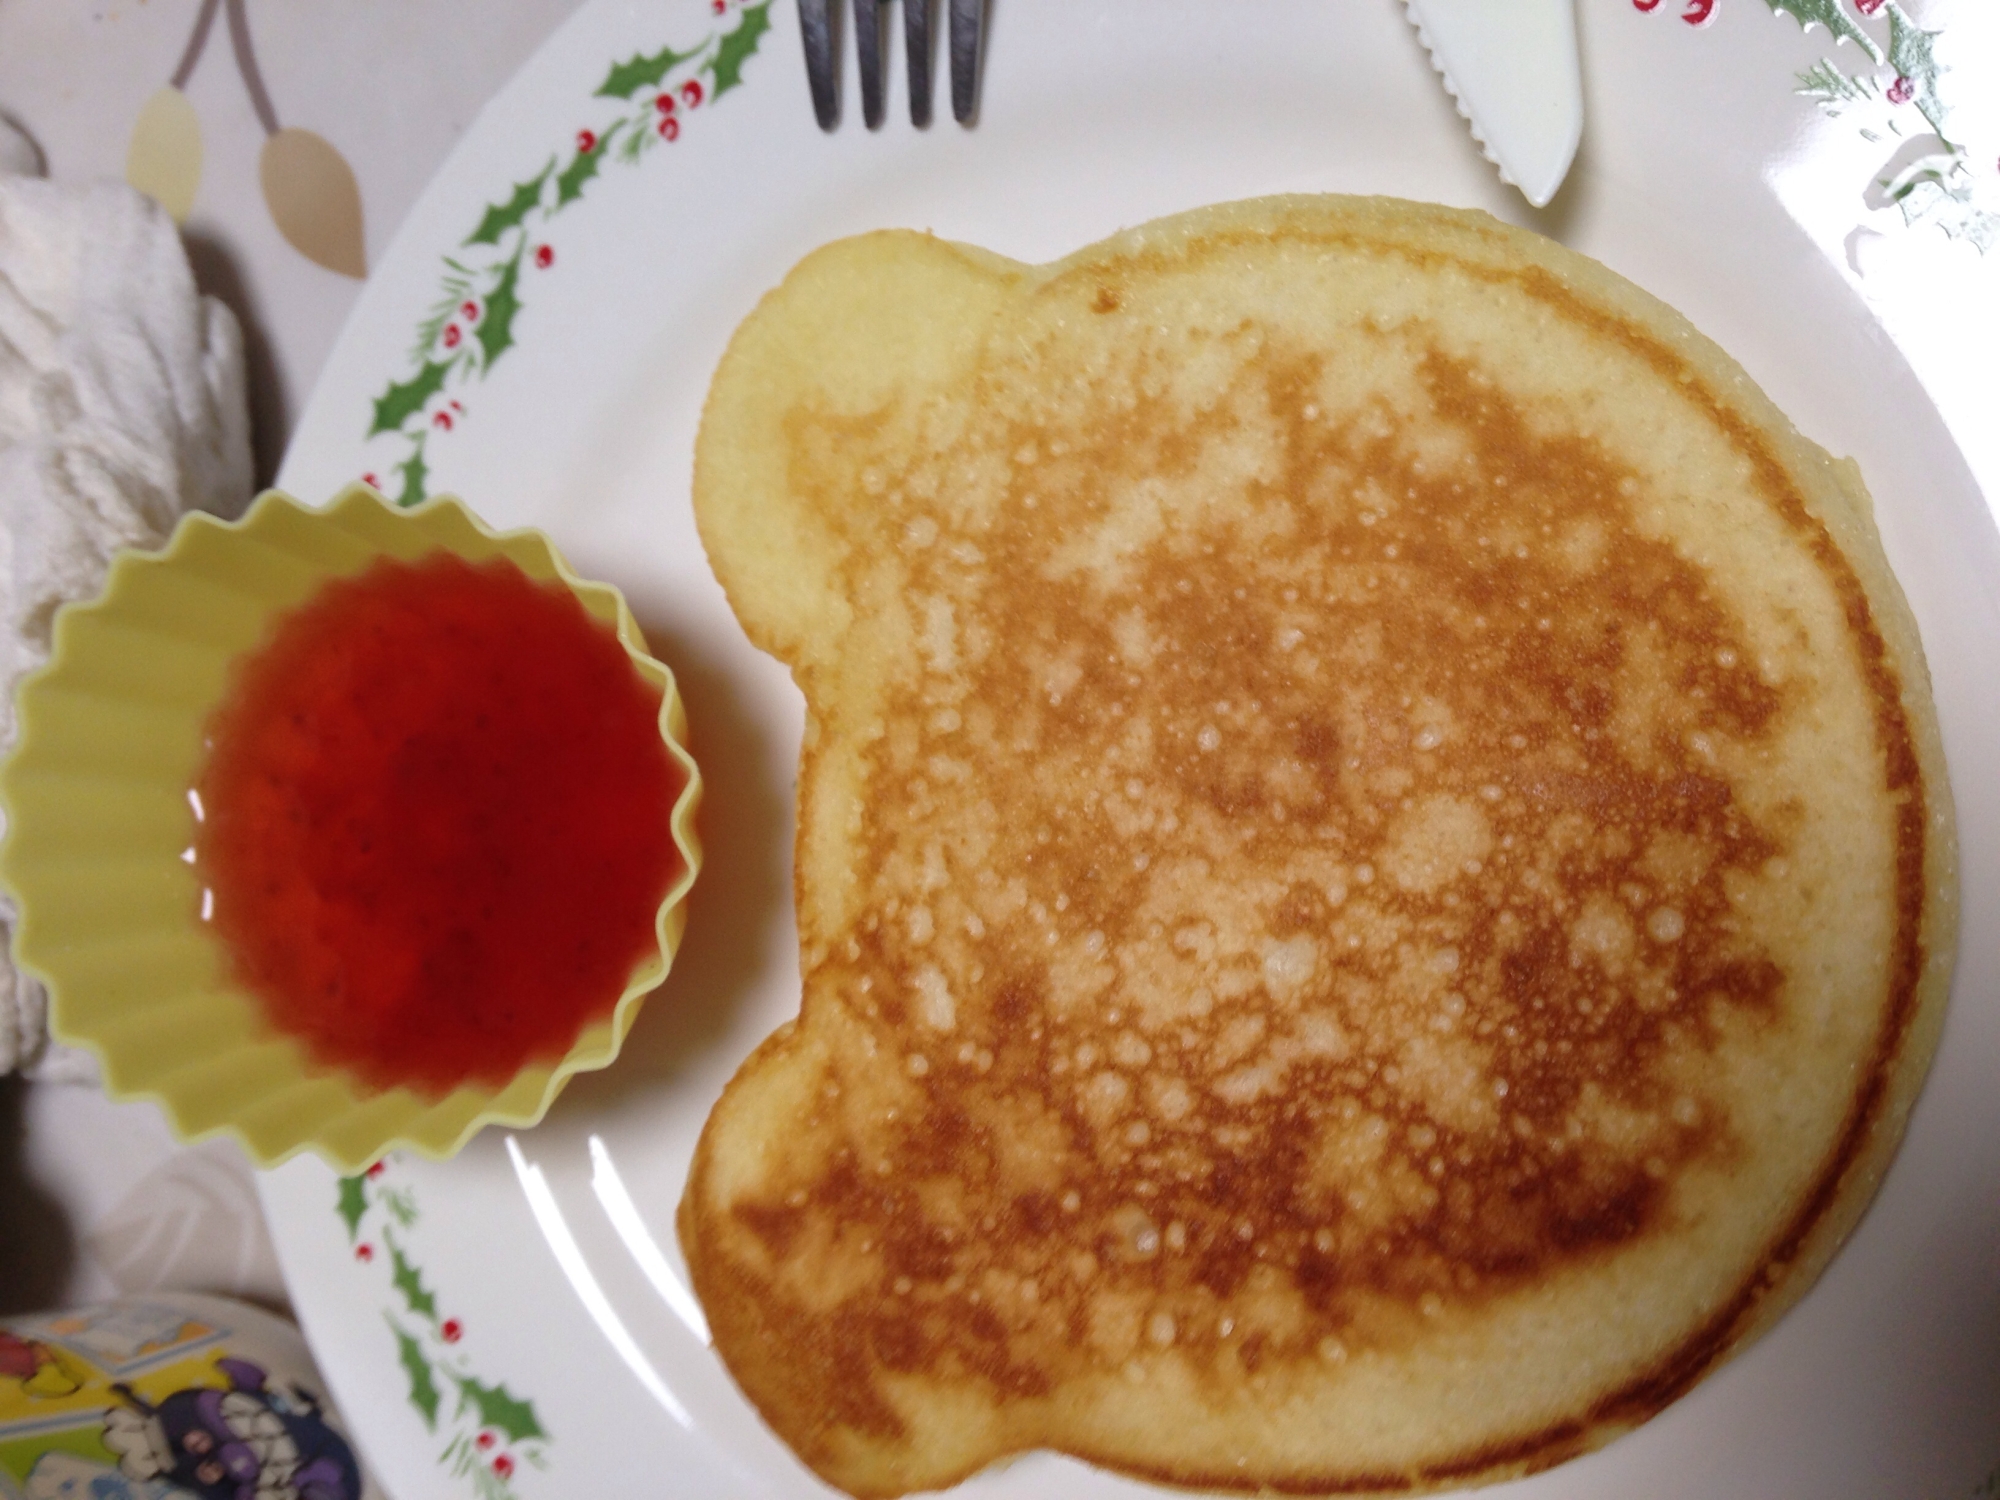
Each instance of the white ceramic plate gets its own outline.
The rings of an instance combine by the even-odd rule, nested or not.
[[[1551,210],[1535,215],[1479,160],[1393,0],[996,0],[980,125],[951,125],[862,130],[850,81],[848,123],[831,137],[812,125],[789,0],[600,0],[585,7],[477,121],[407,223],[365,293],[300,426],[281,483],[313,499],[362,474],[462,494],[495,524],[545,527],[582,573],[616,582],[682,680],[709,790],[704,871],[681,961],[611,1071],[578,1080],[536,1131],[486,1134],[449,1165],[395,1159],[377,1177],[344,1183],[311,1159],[267,1175],[263,1191],[299,1315],[369,1459],[396,1496],[792,1496],[822,1491],[761,1426],[705,1345],[675,1244],[672,1218],[699,1125],[738,1060],[798,1003],[789,892],[790,792],[802,708],[785,672],[743,641],[698,549],[687,502],[691,442],[706,381],[733,325],[803,252],[844,232],[906,224],[1040,261],[1172,209],[1287,189],[1383,192],[1485,207],[1563,238],[1677,305],[1741,359],[1805,431],[1861,460],[1930,651],[1962,820],[1967,936],[1943,1048],[1900,1159],[1870,1216],[1820,1285],[1775,1332],[1632,1437],[1506,1492],[1527,1497],[1964,1497],[1993,1492],[2000,1444],[2000,1001],[2000,704],[1984,672],[2000,643],[2000,537],[1940,409],[1991,422],[1999,254],[1993,155],[1945,154],[1923,112],[2000,94],[2000,49],[1960,49],[1952,73],[1917,72],[1906,86],[1889,63],[1753,0],[1724,0],[1706,26],[1683,23],[1688,0],[1580,0],[1590,115],[1582,158]],[[1040,1454],[969,1482],[968,1496],[1141,1494],[1144,1488]],[[1863,79],[1853,99],[1803,97],[1797,77],[1825,61]],[[1933,65],[1983,20],[1933,5]],[[1864,24],[1887,58],[1894,0]]]

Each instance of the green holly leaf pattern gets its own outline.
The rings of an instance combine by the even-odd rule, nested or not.
[[[489,366],[514,343],[512,324],[521,307],[517,289],[520,266],[526,243],[524,239],[512,258],[502,268],[499,280],[487,296],[485,312],[476,329],[476,337],[484,353],[484,363]]]
[[[411,415],[421,411],[429,398],[441,389],[452,362],[427,361],[417,375],[405,382],[393,382],[374,403],[374,419],[368,435],[373,436],[382,432],[399,430]]]
[[[1822,60],[1798,76],[1799,92],[1812,100],[1831,113],[1837,113],[1849,106],[1878,97],[1881,91],[1871,79],[1851,76],[1834,67],[1830,61]]]
[[[435,1431],[441,1394],[435,1382],[432,1367],[418,1340],[395,1323],[392,1318],[388,1322],[397,1339],[400,1361],[410,1381],[409,1400],[424,1418],[428,1429]]]
[[[406,1229],[413,1227],[419,1216],[414,1195],[409,1189],[380,1188],[378,1192],[378,1202],[400,1226]],[[413,477],[409,472],[410,462],[396,467],[405,472],[406,484],[414,478],[421,492],[422,471]],[[422,440],[418,439],[417,447],[420,454],[422,446]]]
[[[364,1174],[339,1179],[338,1213],[347,1226],[351,1243],[356,1239],[360,1220],[368,1210],[367,1180]]]
[[[1939,91],[1940,68],[1934,56],[1934,43],[1940,33],[1923,31],[1893,0],[1888,8],[1890,20],[1889,62],[1901,79],[1907,79],[1914,90],[1914,100],[1919,110],[1941,138],[1948,138],[1946,131],[1947,110]]]
[[[531,210],[539,205],[544,185],[556,164],[552,158],[542,171],[532,179],[516,185],[507,203],[489,205],[477,229],[464,243],[469,246],[479,244],[497,244],[505,231],[520,224]]]
[[[721,38],[715,56],[706,66],[714,81],[714,98],[719,99],[732,88],[740,84],[743,65],[757,50],[761,38],[770,27],[769,12],[771,0],[764,0],[761,4],[746,6],[741,13],[740,23],[735,29]]]
[[[395,502],[398,507],[407,508],[416,505],[427,497],[426,487],[428,472],[424,457],[423,443],[419,441],[408,458],[396,468],[403,476],[403,487]]]
[[[595,96],[630,99],[642,89],[658,87],[669,71],[698,55],[702,48],[683,53],[668,46],[650,57],[642,54],[612,67],[605,81],[595,92]]]
[[[535,1414],[532,1402],[516,1399],[508,1393],[504,1385],[489,1386],[471,1376],[455,1376],[461,1392],[460,1411],[469,1403],[476,1409],[481,1424],[504,1432],[510,1442],[517,1443],[525,1439],[547,1436]]]
[[[535,245],[535,226],[581,197],[615,149],[617,161],[636,162],[658,141],[651,127],[653,112],[644,92],[670,87],[676,71],[706,73],[711,79],[710,101],[742,84],[744,68],[771,27],[771,0],[741,4],[735,22],[725,34],[710,33],[689,51],[667,46],[614,63],[595,92],[598,97],[644,101],[640,114],[611,122],[588,151],[552,155],[542,169],[487,205],[465,247],[488,247],[487,253],[446,255],[442,293],[418,331],[407,378],[392,380],[374,400],[368,438],[392,431],[400,436],[406,456],[393,467],[402,475],[397,504],[408,508],[427,498],[430,472],[424,446],[430,434],[422,419],[430,402],[454,380],[459,394],[481,380],[490,366],[516,342],[514,324],[522,309],[522,258],[534,247],[538,267],[552,264],[550,247]],[[407,1229],[415,1214],[394,1192],[367,1188],[361,1179],[342,1180],[339,1210],[354,1240],[364,1215],[379,1210]],[[429,1316],[429,1295],[412,1269],[398,1264],[398,1285],[412,1309]],[[442,361],[432,356],[441,339],[454,351]],[[477,305],[461,322],[457,312],[469,301]],[[697,88],[689,85],[689,105],[701,102]]]
[[[1816,23],[1826,28],[1835,38],[1853,41],[1876,62],[1882,61],[1882,52],[1877,44],[1847,12],[1841,0],[1766,0],[1773,13],[1790,14],[1804,30]]]
[[[1950,236],[1966,240],[1983,254],[2000,244],[2000,216],[1984,209],[1972,201],[1970,191],[1962,184],[1955,184],[1946,173],[1929,167],[1896,189],[1891,195],[1908,225],[1931,224]]]
[[[410,1312],[435,1322],[436,1318],[436,1304],[434,1295],[424,1286],[420,1270],[407,1259],[399,1245],[385,1231],[384,1238],[391,1252],[393,1267],[392,1283],[402,1295]]]
[[[589,152],[579,151],[571,163],[557,178],[556,209],[581,196],[585,183],[597,175],[614,139],[628,122],[621,120],[612,125]]]

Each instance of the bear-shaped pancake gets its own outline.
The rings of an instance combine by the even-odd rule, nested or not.
[[[699,438],[694,504],[710,559],[751,639],[790,665],[807,701],[795,851],[803,1009],[746,1061],[707,1123],[680,1213],[681,1240],[721,1358],[778,1434],[826,1480],[863,1497],[943,1487],[1006,1455],[1043,1447],[1174,1485],[1308,1493],[1436,1488],[1533,1471],[1600,1444],[1659,1410],[1804,1291],[1857,1218],[1885,1167],[1936,1041],[1955,912],[1949,798],[1914,625],[1883,559],[1857,474],[1801,438],[1731,361],[1672,312],[1590,261],[1483,216],[1381,200],[1291,198],[1224,206],[1149,225],[1039,269],[908,232],[847,239],[809,256],[739,329],[713,385]]]

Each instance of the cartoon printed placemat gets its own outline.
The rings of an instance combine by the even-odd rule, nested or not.
[[[318,1394],[292,1363],[304,1350],[274,1347],[272,1318],[210,1299],[164,1298],[122,1302],[92,1309],[12,1320],[0,1326],[0,1498],[20,1500],[358,1500],[370,1493],[353,1450]]]

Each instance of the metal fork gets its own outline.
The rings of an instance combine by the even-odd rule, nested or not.
[[[823,130],[833,131],[839,120],[838,0],[798,0],[809,83],[816,117]],[[961,124],[970,124],[976,111],[980,58],[985,18],[985,0],[948,0],[950,64],[954,118]],[[852,0],[862,88],[864,121],[869,129],[879,128],[884,116],[884,40],[880,13],[887,0]],[[932,0],[902,0],[912,124],[925,128],[931,121]]]

